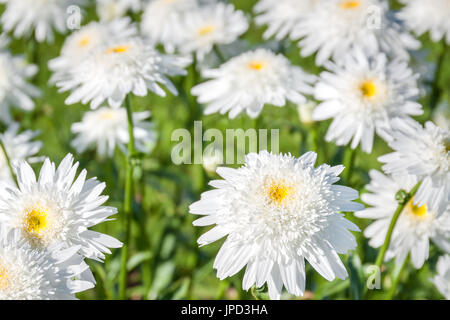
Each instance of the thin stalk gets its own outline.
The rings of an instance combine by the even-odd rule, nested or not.
[[[408,258],[409,257],[405,258],[395,278],[391,288],[386,297],[387,300],[392,300],[395,294],[397,285],[398,285],[400,278],[401,275],[407,263]]]
[[[441,94],[442,90],[439,85],[439,80],[440,80],[443,68],[444,60],[445,62],[445,57],[448,47],[445,42],[445,39],[443,39],[442,44],[442,50],[440,54],[437,62],[436,71],[431,93],[430,102],[430,111],[433,112],[433,111],[436,107],[440,99]]]
[[[345,170],[343,175],[344,181],[348,184],[353,172],[355,160],[356,158],[356,149],[357,148],[353,149],[351,147],[347,147],[345,153],[344,158],[344,162]]]
[[[393,231],[397,221],[401,213],[406,205],[409,201],[416,193],[421,183],[422,182],[418,182],[412,189],[404,198],[402,201],[399,201],[399,204],[393,216],[391,221],[386,235],[385,240],[380,250],[376,260],[375,264],[379,269],[383,261],[386,253],[389,246]]]
[[[133,172],[134,166],[132,158],[135,152],[134,129],[132,114],[132,108],[131,108],[129,96],[126,97],[126,105],[128,125],[129,141],[128,146],[127,161],[126,165],[125,190],[123,213],[125,221],[125,236],[122,251],[119,280],[119,299],[123,300],[126,299],[127,277],[127,264],[129,253],[129,245],[131,237],[132,204],[133,196]]]
[[[226,60],[223,55],[220,51],[218,47],[215,44],[213,47],[214,54],[215,53],[219,60],[222,65]]]
[[[17,187],[18,185],[17,178],[14,172],[10,159],[3,142],[1,138],[0,139],[0,147],[3,153],[9,169],[10,171],[11,176],[16,185]]]

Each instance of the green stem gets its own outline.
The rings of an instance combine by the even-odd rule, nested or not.
[[[347,147],[345,153],[344,158],[344,162],[345,170],[343,176],[345,184],[349,184],[349,181],[351,178],[354,167],[354,164],[356,156],[356,149],[357,148],[353,149],[351,147]]]
[[[255,288],[253,285],[250,290],[251,294],[254,298],[256,300],[260,300],[256,294],[255,292]]]
[[[388,300],[392,300],[392,299],[395,294],[396,288],[399,282],[401,274],[403,271],[407,263],[408,258],[409,257],[405,258],[396,276],[395,277],[394,281],[386,298]]]
[[[448,47],[445,42],[445,39],[443,39],[442,44],[442,50],[440,54],[437,62],[436,71],[431,93],[430,100],[430,111],[433,112],[433,111],[436,107],[440,99],[440,98],[442,91],[439,85],[439,80],[440,80],[443,68],[444,60],[445,62],[445,57]]]
[[[222,64],[227,61],[226,60],[222,54],[216,44],[215,46],[214,44],[213,49],[214,53],[216,54],[219,59],[220,63]]]
[[[18,185],[17,178],[15,174],[9,157],[5,147],[2,139],[0,137],[0,147],[3,153],[7,163],[8,167],[10,171],[11,176],[17,187]]]
[[[135,152],[134,129],[130,99],[127,95],[126,101],[126,105],[128,125],[129,141],[126,168],[125,193],[123,211],[125,222],[125,238],[122,251],[119,280],[119,299],[123,300],[126,299],[127,277],[127,264],[129,253],[129,245],[131,237],[132,204],[133,196],[133,172],[134,166],[132,158]]]

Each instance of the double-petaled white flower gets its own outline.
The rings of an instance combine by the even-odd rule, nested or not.
[[[251,52],[247,52],[231,59],[216,69],[204,70],[203,75],[209,80],[192,88],[192,94],[198,96],[198,102],[208,104],[204,114],[209,114],[217,112],[224,114],[229,111],[229,117],[234,118],[244,110],[252,119],[259,115],[266,103],[281,107],[285,106],[287,100],[296,103],[306,102],[305,94],[310,94],[314,91],[310,85],[316,78],[304,72],[300,67],[291,65],[288,59],[281,54],[277,54],[265,49],[258,49]]]
[[[254,12],[258,14],[255,18],[256,25],[269,25],[263,35],[265,39],[275,36],[276,40],[281,40],[290,35],[290,34],[295,27],[301,20],[304,15],[314,10],[315,6],[319,2],[316,0],[304,0],[300,1],[296,0],[260,0],[254,7]]]
[[[187,64],[186,59],[161,54],[151,45],[140,37],[130,37],[132,38],[115,40],[106,45],[99,46],[83,61],[71,69],[66,79],[57,82],[56,86],[60,87],[60,91],[71,91],[70,95],[66,100],[66,104],[73,104],[79,102],[85,104],[89,102],[93,110],[106,101],[112,107],[118,108],[122,105],[127,95],[131,93],[137,96],[146,96],[150,90],[161,96],[166,96],[165,92],[160,85],[166,86],[172,93],[177,94],[176,88],[168,78],[168,76],[185,75],[186,71],[182,68]]]
[[[249,25],[248,21],[243,12],[235,9],[233,5],[218,2],[199,7],[195,10],[191,10],[184,17],[184,38],[179,45],[180,52],[187,54],[194,52],[199,60],[203,60],[204,56],[212,50],[215,45],[225,45],[233,42],[248,29]]]
[[[77,134],[71,144],[79,153],[83,152],[87,149],[94,147],[101,157],[112,157],[117,144],[123,152],[126,152],[126,146],[129,141],[127,114],[125,108],[121,108],[115,109],[106,107],[102,107],[97,110],[86,112],[81,122],[72,124],[72,132]],[[149,153],[155,144],[156,136],[152,122],[146,121],[150,116],[150,111],[133,113],[135,147],[139,151],[145,153]]]
[[[32,77],[38,72],[38,67],[32,64],[27,64],[24,58],[20,56],[14,56],[2,46],[7,46],[9,41],[4,37],[0,37],[0,117],[0,121],[8,123],[12,121],[10,112],[10,108],[13,107],[28,111],[34,109],[35,104],[32,99],[40,95],[39,89],[27,82]]]
[[[303,16],[291,33],[291,39],[302,39],[298,42],[302,56],[308,56],[316,52],[316,64],[321,65],[330,58],[335,58],[350,50],[354,46],[362,47],[366,51],[373,53],[383,51],[394,57],[399,56],[405,58],[409,57],[407,49],[419,49],[420,43],[410,35],[391,13],[387,2],[380,0],[318,0],[313,10]]]
[[[81,256],[98,260],[104,259],[104,253],[110,253],[109,248],[118,248],[122,245],[119,241],[107,235],[90,230],[89,228],[107,220],[116,213],[117,209],[112,207],[102,206],[109,198],[101,194],[105,187],[105,183],[100,183],[96,178],[86,179],[87,173],[84,169],[75,180],[78,163],[73,164],[73,157],[69,153],[57,168],[48,158],[44,163],[37,180],[34,172],[27,162],[22,162],[16,168],[19,188],[4,184],[0,184],[0,224],[10,229],[15,228],[20,229],[21,233],[33,247],[42,250],[56,244],[62,244],[62,248],[70,248],[78,245]]]
[[[65,33],[67,30],[67,24],[68,14],[71,13],[79,16],[73,16],[74,19],[80,20],[81,16],[80,5],[84,5],[85,0],[0,0],[0,3],[6,3],[6,8],[2,15],[0,20],[5,31],[13,33],[14,37],[18,38],[34,34],[35,39],[39,42],[48,41],[53,41],[54,37],[53,28],[60,33]],[[72,6],[78,6],[78,10],[70,11],[68,8]]]
[[[0,139],[5,149],[11,163],[12,167],[14,167],[22,161],[34,162],[39,159],[35,157],[43,144],[39,141],[32,141],[38,134],[38,132],[29,130],[19,133],[19,123],[12,123],[5,132],[0,134]],[[4,152],[0,148],[0,181],[9,182],[13,182],[13,178],[11,175]]]
[[[105,45],[113,39],[121,40],[137,35],[137,29],[135,25],[130,23],[130,18],[123,18],[107,22],[92,22],[74,32],[66,38],[61,50],[59,57],[50,60],[48,64],[53,73],[50,82],[55,83],[70,77],[70,71],[76,68],[82,62],[89,58],[95,48]]]
[[[214,262],[214,267],[220,280],[233,275],[246,266],[242,289],[247,290],[254,285],[259,287],[267,283],[271,299],[279,299],[284,285],[289,293],[299,296],[305,292],[305,259],[324,277],[330,281],[336,277],[343,279],[347,277],[347,272],[338,255],[346,253],[356,247],[355,238],[349,230],[359,231],[358,227],[346,219],[340,212],[361,210],[363,206],[352,201],[358,198],[358,192],[350,188],[335,184],[344,167],[323,165],[315,168],[316,156],[314,152],[307,153],[297,159],[289,155],[276,155],[263,151],[258,154],[252,153],[246,157],[245,165],[237,169],[219,167],[216,172],[225,180],[214,180],[209,184],[216,189],[203,193],[200,200],[190,206],[190,213],[205,216],[193,222],[195,226],[217,225],[197,239],[200,245],[206,245],[226,236],[227,237]]]
[[[401,265],[409,253],[413,264],[418,270],[429,257],[429,241],[431,240],[445,251],[450,253],[450,213],[448,209],[446,213],[438,216],[436,212],[431,210],[429,204],[415,205],[413,197],[405,206],[395,226],[385,259],[388,260],[395,257],[397,264]],[[395,197],[400,190],[408,192],[416,185],[418,179],[414,176],[387,176],[375,170],[371,170],[369,174],[371,178],[371,183],[365,187],[371,193],[366,193],[361,196],[362,201],[371,206],[354,214],[361,218],[375,219],[375,221],[365,229],[364,235],[370,239],[369,243],[372,247],[377,248],[383,245],[392,218],[399,204]]]
[[[437,273],[431,280],[446,299],[450,301],[450,255],[447,254],[439,257],[437,264]]]
[[[142,34],[150,39],[154,44],[162,44],[167,52],[174,52],[176,47],[178,47],[184,40],[186,36],[186,32],[184,24],[185,15],[190,13],[191,10],[198,9],[199,5],[197,0],[150,0],[146,6],[143,12],[141,26]]]
[[[323,65],[330,71],[325,71],[320,75],[320,79],[315,88],[315,98],[321,102],[314,111],[313,120],[333,119],[326,136],[326,140],[335,141],[339,145],[347,145],[351,142],[351,148],[355,148],[361,143],[362,150],[368,153],[372,151],[375,132],[383,135],[385,129],[390,128],[392,118],[408,119],[412,116],[423,114],[422,106],[416,101],[420,92],[417,86],[417,76],[408,68],[408,64],[404,60],[398,59],[389,62],[385,54],[381,53],[371,56],[366,55],[362,50],[356,49],[343,56],[334,63],[328,61]]]
[[[94,286],[93,277],[82,257],[76,254],[78,248],[74,247],[66,249],[62,249],[58,246],[43,250],[36,250],[26,239],[22,237],[19,229],[12,229],[8,230],[0,226],[0,300],[62,300],[75,299],[75,293],[89,289]],[[89,274],[91,281],[85,280],[83,275]]]
[[[444,38],[447,44],[450,44],[450,2],[447,0],[435,0],[430,3],[420,0],[399,0],[405,5],[398,14],[399,18],[405,21],[408,27],[409,27],[419,36],[427,32],[429,32],[431,39],[436,42]]]
[[[388,143],[395,152],[379,157],[378,160],[385,163],[382,168],[387,174],[402,175],[411,175],[415,176],[417,180],[422,182],[415,196],[414,205],[421,206],[427,204],[431,211],[435,211],[439,214],[446,211],[450,198],[450,131],[438,127],[430,121],[426,122],[424,127],[414,120],[406,121],[398,119],[394,119],[392,123],[391,138]]]

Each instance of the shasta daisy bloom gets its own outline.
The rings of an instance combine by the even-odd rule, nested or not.
[[[76,254],[77,247],[62,250],[56,246],[51,250],[37,250],[30,245],[21,235],[20,230],[16,229],[7,230],[4,228],[0,228],[0,300],[70,300],[75,299],[75,293],[89,289],[93,287],[95,283],[80,279],[80,275],[84,273],[90,273],[88,265],[83,261],[82,257]]]
[[[113,39],[124,39],[137,35],[137,29],[135,25],[130,23],[130,18],[124,18],[106,22],[92,22],[78,30],[75,31],[66,38],[60,53],[60,56],[49,61],[49,67],[53,72],[50,82],[54,83],[64,79],[70,75],[70,70],[74,68],[87,58],[90,53],[96,48],[100,46],[105,45]]]
[[[142,34],[150,39],[154,44],[162,44],[167,52],[174,52],[176,47],[185,39],[185,35],[184,16],[193,9],[198,9],[198,0],[151,0],[145,7],[144,12],[142,16],[141,29]]]
[[[213,242],[223,237],[228,236],[214,261],[214,267],[220,280],[233,275],[246,266],[242,289],[247,290],[255,284],[257,288],[267,283],[271,299],[279,299],[284,285],[289,293],[299,296],[303,295],[305,288],[305,259],[327,280],[331,281],[336,278],[345,279],[348,274],[338,255],[346,253],[356,247],[355,238],[349,230],[359,231],[358,227],[344,218],[340,211],[354,211],[362,209],[362,205],[351,201],[358,198],[358,192],[350,188],[334,184],[344,167],[323,165],[314,168],[316,153],[308,152],[298,159],[288,155],[276,155],[263,151],[258,154],[254,153],[247,155],[245,165],[239,169],[225,168],[218,168],[217,173],[225,180],[213,180],[209,184],[216,189],[202,193],[201,200],[190,206],[190,213],[205,216],[193,222],[197,226],[217,225],[198,239],[198,243],[202,246]]]
[[[34,34],[35,39],[39,42],[50,41],[54,39],[53,29],[60,33],[65,33],[67,30],[66,22],[67,18],[67,10],[71,5],[75,5],[79,6],[84,4],[84,0],[0,0],[0,3],[6,3],[6,8],[1,18],[1,22],[5,31],[13,33],[14,37],[18,38]]]
[[[198,102],[208,104],[204,114],[211,114],[217,112],[224,114],[230,111],[229,117],[234,118],[244,110],[252,119],[259,115],[265,104],[271,104],[282,108],[288,100],[294,103],[306,102],[305,94],[311,94],[313,90],[310,84],[315,80],[315,76],[305,73],[300,67],[294,66],[283,55],[274,53],[265,49],[258,49],[254,51],[244,53],[231,59],[216,69],[205,70],[202,75],[211,80],[209,80],[192,88],[191,93],[198,97]]]
[[[447,254],[439,257],[437,264],[437,274],[431,280],[446,299],[450,301],[450,255]]]
[[[411,199],[400,214],[399,218],[395,226],[385,259],[389,260],[394,256],[397,264],[401,265],[409,253],[413,264],[417,269],[421,268],[424,262],[428,259],[429,253],[429,240],[431,240],[445,251],[450,253],[450,212],[439,216],[434,211],[430,210],[428,203],[421,206],[414,204],[414,199]],[[396,198],[397,192],[401,190],[410,191],[417,184],[417,179],[413,176],[387,176],[375,170],[371,170],[369,174],[371,178],[371,183],[365,187],[371,193],[366,193],[361,196],[362,200],[371,207],[355,213],[356,217],[374,219],[375,221],[365,229],[364,235],[370,239],[369,243],[372,247],[377,248],[383,245],[390,223],[398,205]]]
[[[408,64],[404,61],[396,59],[389,62],[383,52],[373,56],[368,56],[360,50],[353,50],[352,52],[342,57],[335,63],[328,61],[324,64],[329,71],[323,72],[315,88],[315,98],[321,102],[314,111],[313,120],[333,119],[326,136],[326,141],[335,141],[339,145],[347,145],[351,142],[351,148],[355,149],[360,143],[363,151],[370,153],[372,150],[375,132],[383,136],[383,129],[390,128],[392,117],[404,119],[424,113],[421,106],[417,101],[419,90],[417,86],[417,76],[408,68]]]
[[[89,228],[107,220],[112,215],[117,213],[117,208],[102,206],[109,198],[101,194],[105,187],[105,183],[100,183],[96,178],[86,179],[87,173],[84,169],[75,180],[78,163],[73,164],[73,157],[69,154],[63,160],[56,170],[55,165],[47,158],[44,162],[37,180],[32,168],[25,161],[16,167],[19,188],[8,185],[2,185],[2,191],[0,195],[0,224],[10,228],[20,228],[21,233],[34,248],[43,249],[59,243],[63,243],[63,248],[70,248],[79,245],[79,251],[82,256],[100,261],[105,258],[104,253],[110,253],[109,248],[119,248],[122,244],[116,239],[104,234],[90,230]]]
[[[445,39],[446,43],[450,45],[450,2],[447,0],[434,0],[430,6],[426,1],[416,0],[401,0],[399,1],[405,5],[398,14],[398,17],[406,22],[407,26],[413,30],[419,36],[427,32],[429,32],[431,39],[436,42]]]
[[[129,141],[127,114],[125,108],[114,109],[106,107],[103,107],[96,110],[85,113],[81,122],[72,124],[72,132],[77,135],[71,144],[79,153],[96,146],[98,154],[102,157],[112,157],[117,144],[121,150],[126,153],[126,146]],[[149,153],[155,144],[156,136],[152,122],[146,121],[150,116],[150,111],[133,113],[135,147],[139,151],[145,153]]]
[[[291,33],[292,40],[301,39],[298,43],[302,56],[308,56],[317,51],[316,64],[321,65],[330,58],[336,58],[353,47],[358,46],[371,53],[382,51],[393,57],[400,56],[408,58],[407,50],[420,48],[420,42],[413,38],[395,18],[389,10],[388,3],[381,0],[318,0],[314,10],[305,15]]]
[[[72,91],[65,103],[69,105],[79,102],[85,104],[90,101],[91,108],[96,109],[106,100],[110,106],[116,108],[120,107],[128,94],[132,93],[137,96],[146,96],[150,90],[161,96],[167,95],[160,85],[166,86],[170,92],[177,95],[177,90],[167,76],[185,75],[186,71],[182,68],[186,63],[185,59],[161,54],[152,46],[139,37],[117,40],[96,49],[78,65],[70,70],[70,75],[64,80],[59,81],[55,84],[60,87],[60,91]]]
[[[105,21],[111,21],[115,19],[119,18],[125,15],[129,11],[138,12],[141,8],[141,0],[97,0],[97,13],[100,18],[100,20]]]
[[[191,10],[185,15],[184,28],[185,39],[178,45],[181,52],[187,54],[195,52],[199,61],[203,60],[204,56],[210,52],[215,45],[225,45],[233,42],[248,29],[249,25],[248,21],[243,12],[235,9],[233,5],[219,2],[201,7],[195,10]]]
[[[20,56],[14,56],[4,49],[0,48],[0,121],[7,123],[12,121],[10,110],[11,107],[19,108],[28,111],[33,110],[35,105],[32,99],[40,95],[39,89],[27,82],[31,78],[36,74],[38,69],[35,65],[26,63],[24,58]]]
[[[13,167],[20,162],[25,160],[31,162],[38,160],[35,156],[41,148],[42,144],[40,141],[32,141],[39,133],[35,131],[27,130],[19,133],[19,123],[12,123],[5,132],[0,134],[0,140],[3,144],[12,166]],[[13,182],[13,178],[11,175],[4,152],[0,148],[0,181],[9,182]]]
[[[258,14],[255,18],[256,25],[269,25],[263,35],[266,40],[274,35],[277,40],[281,40],[288,36],[303,16],[313,10],[318,0],[304,0],[300,1],[296,0],[260,0],[254,7],[253,11]]]
[[[446,210],[450,197],[450,131],[437,127],[430,121],[426,122],[424,128],[417,122],[412,120],[408,121],[403,121],[399,119],[394,119],[390,133],[391,137],[388,145],[395,151],[378,158],[379,161],[385,163],[382,168],[387,174],[402,175],[412,175],[422,182],[415,196],[414,205],[422,206],[426,204],[429,206],[431,211],[436,211],[439,215]]]

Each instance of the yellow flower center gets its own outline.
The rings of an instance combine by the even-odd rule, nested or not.
[[[100,118],[105,119],[113,119],[115,115],[115,113],[110,111],[105,111],[107,112],[103,112],[100,116]]]
[[[111,48],[107,50],[107,53],[123,53],[129,51],[130,47],[129,45],[121,45],[123,46],[118,46]]]
[[[42,232],[48,227],[48,221],[47,214],[46,210],[40,207],[35,207],[27,212],[23,223],[25,232],[34,237],[39,238],[42,236]]]
[[[215,26],[211,25],[207,25],[203,27],[199,29],[198,29],[197,33],[199,36],[203,36],[207,35],[211,33],[216,29]]]
[[[79,46],[81,47],[85,47],[90,44],[91,40],[92,39],[88,36],[84,36],[79,42]]]
[[[363,82],[360,87],[361,92],[364,97],[367,98],[372,98],[377,94],[378,90],[377,86],[375,85],[374,81],[369,80],[364,82]]]
[[[287,186],[282,182],[280,183],[272,183],[268,189],[268,196],[271,202],[278,205],[282,204],[285,199],[290,196],[290,192],[292,188]]]
[[[425,204],[419,207],[419,206],[413,204],[414,198],[413,198],[407,203],[406,208],[407,212],[412,215],[416,217],[423,218],[427,215],[428,212],[427,205]]]
[[[262,61],[258,61],[254,60],[249,63],[248,66],[250,69],[258,71],[264,68],[267,64],[266,62]]]
[[[5,289],[8,287],[9,283],[9,278],[7,272],[6,267],[4,267],[1,263],[0,265],[0,290]]]
[[[360,6],[360,1],[355,1],[345,0],[340,3],[341,8],[346,9],[354,9]]]

